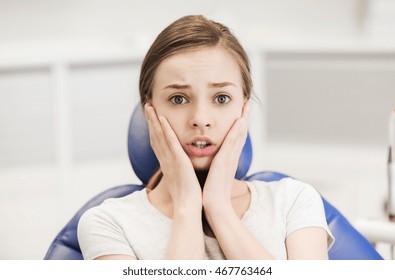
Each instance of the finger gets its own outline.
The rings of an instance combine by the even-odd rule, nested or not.
[[[150,136],[151,144],[155,152],[163,161],[178,157],[183,153],[185,154],[179,141],[174,131],[169,123],[165,117],[159,117],[154,107],[152,106],[147,106],[147,112],[149,121],[150,131]],[[158,158],[159,162],[161,160]]]
[[[144,108],[144,114],[147,121],[148,123],[149,117],[148,109],[151,105],[149,103],[145,103],[144,106],[143,110]]]
[[[230,145],[234,145],[238,142],[242,142],[244,144],[246,136],[248,129],[248,107],[244,107],[243,110],[242,117],[238,118],[234,123],[225,138],[224,143],[226,143]]]
[[[175,133],[167,119],[163,116],[160,116],[159,119],[160,122],[162,127],[163,132],[167,141],[168,147],[173,151],[177,153],[184,153],[184,151],[180,143],[178,138]]]
[[[224,160],[237,163],[246,140],[247,136],[247,118],[238,118],[235,122],[226,136],[221,146],[218,156]]]
[[[250,108],[250,104],[248,100],[247,103],[246,101],[243,107],[242,114],[242,116],[240,117],[247,119],[248,119]]]
[[[153,115],[152,108],[153,107],[145,103],[144,112],[147,120],[148,130],[149,128],[149,133],[150,137],[153,137],[155,133],[155,118]]]
[[[155,108],[151,105],[149,104],[145,104],[145,115],[146,117],[148,122],[152,122],[151,123],[154,127],[155,125],[159,126],[159,122]]]
[[[247,137],[248,131],[248,125],[250,109],[250,104],[248,100],[244,105],[243,108],[241,119],[240,127],[239,127],[241,135],[242,142],[243,146]]]
[[[166,151],[169,148],[163,145],[167,145],[167,141],[164,141],[165,137],[165,134],[163,133],[161,125],[159,121],[155,110],[153,106],[145,104],[145,113],[147,120],[149,132],[150,141],[151,145],[155,152],[159,160],[162,155],[164,156],[166,155]]]
[[[241,151],[241,149],[245,142],[247,136],[247,132],[248,128],[247,123],[248,122],[246,118],[242,117],[243,118],[240,118],[236,121],[234,126],[230,132],[229,141],[228,143],[237,149]],[[240,148],[240,149],[237,148],[241,147]]]
[[[147,106],[146,115],[147,113],[148,119],[148,123],[153,133],[159,136],[159,137],[164,136],[161,125],[159,121],[159,119],[155,109],[153,106]]]

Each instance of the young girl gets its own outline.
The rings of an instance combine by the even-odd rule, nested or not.
[[[140,94],[149,129],[151,145],[160,164],[160,168],[143,190],[134,192],[126,197],[107,200],[99,206],[90,209],[81,218],[78,229],[78,239],[85,259],[328,259],[327,250],[333,239],[327,226],[321,197],[311,186],[292,179],[284,179],[278,182],[242,181],[234,179],[241,151],[246,141],[248,124],[248,105],[252,88],[248,57],[238,41],[226,26],[199,16],[186,16],[176,21],[161,32],[149,50],[142,64],[140,80]]]

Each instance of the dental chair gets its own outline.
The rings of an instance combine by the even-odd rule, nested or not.
[[[94,206],[98,205],[108,198],[123,197],[137,190],[141,190],[159,166],[159,164],[153,151],[150,147],[148,129],[141,106],[138,104],[134,111],[129,125],[128,142],[128,150],[131,163],[135,173],[142,183],[138,184],[131,184],[113,187],[97,195],[87,202],[74,216],[59,233],[51,244],[45,256],[44,260],[79,260],[83,259],[77,237],[77,228],[80,217],[85,211]],[[332,206],[329,202],[322,198],[325,210],[327,223],[335,239],[335,242],[329,251],[329,259],[334,260],[378,260],[383,259],[374,248],[372,244],[359,233],[336,208]],[[246,142],[241,154],[236,175],[236,179],[253,180],[276,181],[289,176],[277,172],[263,171],[247,176],[248,171],[252,160],[252,148],[250,138],[248,134]]]

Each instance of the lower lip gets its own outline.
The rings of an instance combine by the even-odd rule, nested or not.
[[[215,146],[213,145],[211,145],[201,149],[202,148],[198,148],[192,145],[188,145],[188,153],[190,156],[201,157],[209,156],[213,154],[215,150]]]

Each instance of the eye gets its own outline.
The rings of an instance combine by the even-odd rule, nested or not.
[[[187,99],[183,96],[179,95],[175,95],[176,96],[172,96],[170,99],[171,102],[176,105],[181,105],[186,103],[187,101]]]
[[[222,105],[225,104],[226,104],[232,99],[229,96],[222,94],[219,95],[215,97],[215,102]]]

